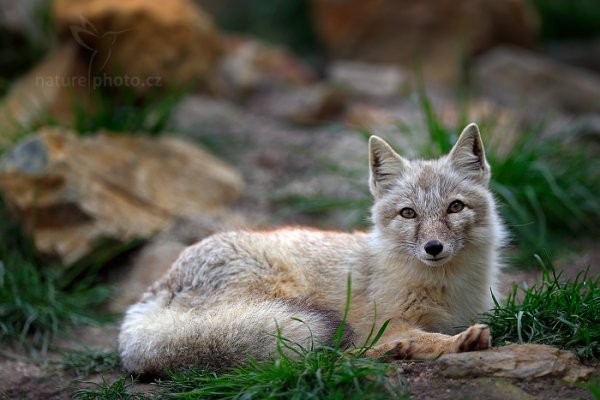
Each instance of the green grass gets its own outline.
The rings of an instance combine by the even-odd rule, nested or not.
[[[114,371],[119,369],[120,365],[119,357],[116,351],[103,351],[92,349],[87,350],[69,351],[63,353],[63,360],[59,363],[62,370],[73,372],[78,376],[88,376],[97,373],[104,373]]]
[[[65,333],[68,328],[83,324],[93,324],[98,322],[99,317],[95,311],[109,296],[109,288],[104,285],[93,285],[83,282],[79,282],[67,287],[63,284],[60,273],[40,265],[18,253],[3,247],[0,250],[1,267],[0,272],[0,343],[15,342],[47,351],[50,340],[59,333]]]
[[[594,235],[599,233],[598,225],[600,221],[600,204],[597,200],[600,196],[600,160],[580,145],[575,144],[565,145],[565,139],[567,132],[561,137],[539,140],[540,131],[534,128],[523,133],[511,151],[504,155],[491,152],[490,161],[493,167],[492,188],[502,201],[501,211],[505,220],[516,234],[515,242],[519,244],[522,256],[536,252],[547,252],[554,256],[569,245],[571,239]]]
[[[50,265],[43,265],[35,258],[32,244],[24,238],[8,213],[2,201],[0,201],[0,276],[0,344],[17,343],[32,349],[47,351],[51,339],[58,334],[63,334],[71,327],[83,324],[97,323],[102,320],[96,311],[108,298],[110,291],[108,286],[99,284],[91,277],[75,282],[66,278],[63,271]]]
[[[597,376],[589,382],[580,386],[587,390],[588,390],[589,394],[590,394],[592,399],[595,400],[600,400],[600,376]]]
[[[539,343],[551,345],[574,351],[579,357],[600,359],[600,277],[589,277],[586,272],[580,273],[574,281],[564,281],[555,272],[552,266],[548,267],[537,257],[544,272],[544,282],[524,290],[519,297],[519,290],[516,285],[501,304],[495,299],[495,309],[485,315],[483,322],[489,325],[495,345],[503,345],[509,342],[516,343]]]
[[[299,361],[285,357],[275,361],[263,362],[251,362],[228,373],[219,375],[206,371],[192,371],[185,374],[170,374],[171,379],[160,384],[170,397],[182,399],[258,399],[271,398],[298,399],[316,398],[321,399],[371,399],[408,398],[407,387],[394,365],[361,358],[328,348],[301,352]]]
[[[93,94],[93,101],[91,111],[79,104],[73,104],[73,118],[72,125],[74,130],[82,135],[93,134],[101,130],[106,130],[117,133],[136,134],[141,133],[155,135],[164,132],[175,107],[188,90],[176,90],[172,89],[149,94],[142,98],[129,90],[122,90],[116,93],[100,90],[96,90]]]
[[[408,399],[410,395],[407,385],[394,364],[359,357],[359,353],[340,350],[337,346],[322,346],[306,349],[280,338],[279,358],[275,360],[259,361],[251,360],[246,364],[228,372],[219,374],[204,370],[190,370],[168,373],[168,379],[155,381],[156,393],[152,395],[146,395],[134,390],[135,378],[125,374],[111,384],[104,379],[101,383],[94,383],[92,388],[77,390],[74,399],[247,399],[263,399],[270,398],[293,399]],[[87,358],[82,361],[75,361],[77,365],[88,365]],[[296,356],[291,359],[289,352]]]
[[[127,374],[123,374],[120,378],[110,384],[103,378],[101,383],[89,382],[82,382],[93,386],[88,389],[80,389],[75,392],[72,399],[85,400],[96,400],[100,399],[113,400],[145,400],[151,398],[147,395],[134,389],[135,379]]]
[[[184,96],[189,92],[189,88],[162,88],[143,97],[133,92],[132,88],[125,88],[115,91],[99,88],[92,91],[89,99],[74,99],[71,105],[71,113],[65,121],[61,121],[47,110],[39,115],[28,125],[22,125],[14,121],[10,132],[4,132],[6,144],[14,144],[42,127],[58,127],[71,130],[82,136],[92,135],[102,131],[115,134],[157,136],[168,130],[168,124],[176,107]],[[0,154],[6,149],[0,148]]]

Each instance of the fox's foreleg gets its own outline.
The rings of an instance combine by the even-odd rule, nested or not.
[[[464,331],[453,336],[437,333],[426,332],[418,329],[409,329],[402,332],[398,332],[398,335],[390,340],[375,346],[365,352],[364,356],[370,358],[404,359],[419,358],[435,358],[442,354],[463,352],[481,350],[487,349],[491,347],[491,337],[488,325],[477,324],[471,326]]]

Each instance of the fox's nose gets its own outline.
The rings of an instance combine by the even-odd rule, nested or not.
[[[435,256],[442,252],[443,248],[443,244],[440,241],[436,240],[432,240],[428,242],[427,242],[424,247],[425,251],[429,254]]]

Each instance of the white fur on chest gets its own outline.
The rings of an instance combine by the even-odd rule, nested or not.
[[[415,262],[398,264],[400,263],[387,261],[378,266],[378,272],[372,275],[368,290],[371,304],[376,306],[379,321],[391,320],[406,322],[426,330],[451,333],[473,322],[479,314],[486,311],[491,303],[490,286],[492,285],[490,267],[485,260],[470,260],[468,265],[450,265],[439,267],[431,267]]]

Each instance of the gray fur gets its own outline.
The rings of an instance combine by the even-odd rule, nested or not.
[[[132,306],[125,316],[119,338],[119,349],[124,368],[130,371],[159,373],[164,370],[193,366],[220,369],[242,363],[250,356],[259,360],[275,356],[276,332],[304,346],[332,341],[344,310],[347,276],[352,278],[351,304],[344,341],[361,345],[374,323],[379,327],[386,319],[391,321],[379,347],[369,354],[376,356],[390,349],[416,356],[434,356],[440,353],[488,348],[490,339],[487,327],[476,324],[463,333],[458,332],[491,306],[490,292],[500,265],[499,254],[505,235],[488,185],[490,173],[477,126],[468,125],[450,154],[437,160],[407,160],[397,154],[381,139],[374,137],[369,141],[371,174],[370,185],[375,200],[372,210],[372,229],[367,233],[347,233],[288,228],[267,232],[238,231],[214,235],[186,249],[165,276],[151,287],[140,302]],[[424,245],[431,240],[443,242],[443,251],[434,258],[424,250]],[[456,200],[465,203],[461,212],[450,213],[447,207]],[[406,207],[415,210],[414,218],[403,218],[399,212]]]

